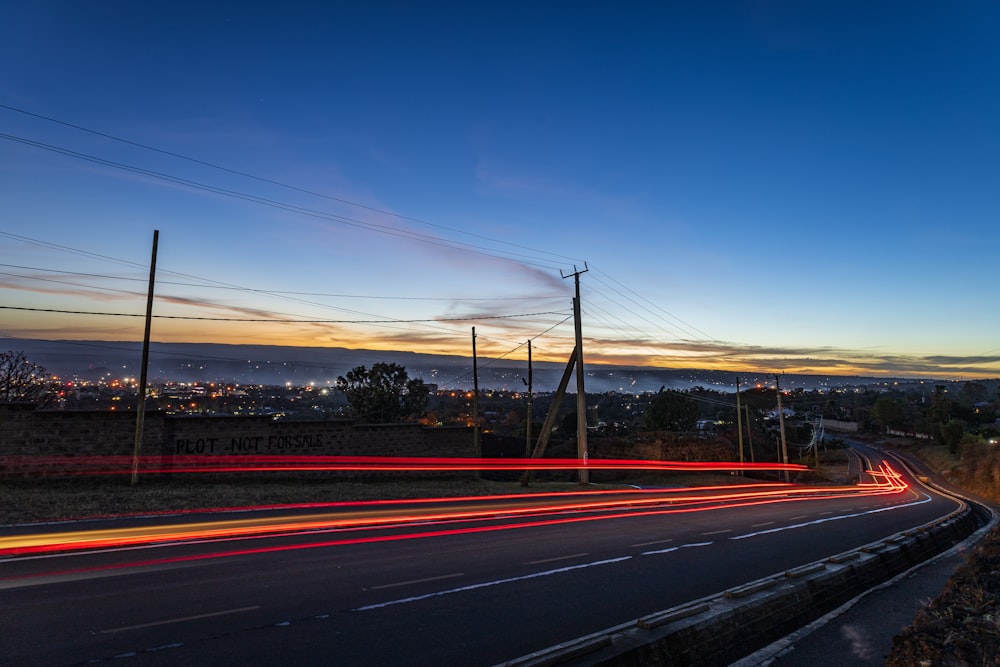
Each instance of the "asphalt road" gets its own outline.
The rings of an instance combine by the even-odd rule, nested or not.
[[[910,489],[890,495],[832,497],[743,506],[692,503],[631,510],[564,510],[551,514],[442,522],[435,520],[381,527],[362,533],[338,529],[191,543],[144,544],[126,548],[11,557],[0,560],[0,654],[5,665],[129,664],[158,665],[244,664],[426,665],[490,665],[883,538],[949,513],[957,505],[910,482]]]

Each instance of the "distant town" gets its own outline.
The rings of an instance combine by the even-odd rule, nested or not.
[[[256,346],[156,344],[151,351],[146,409],[184,417],[264,416],[273,419],[322,420],[351,418],[347,397],[334,387],[337,377],[358,366],[384,362],[403,365],[411,377],[423,379],[430,391],[430,402],[421,422],[428,426],[471,426],[477,422],[486,433],[520,439],[537,430],[550,408],[563,367],[559,364],[534,364],[529,394],[526,363],[478,359],[480,394],[474,398],[471,359],[389,352]],[[876,378],[787,374],[780,376],[792,440],[804,443],[814,439],[819,421],[851,423],[852,428],[886,428],[903,424],[903,419],[884,420],[875,405],[880,397],[897,397],[917,414],[945,393],[955,399],[955,416],[962,416],[969,427],[985,426],[990,437],[997,413],[998,382],[962,383],[926,379]],[[586,370],[587,426],[594,434],[625,435],[644,431],[647,408],[660,391],[680,391],[697,405],[697,430],[727,433],[736,427],[735,372],[610,367],[593,365]],[[58,380],[58,399],[49,409],[69,410],[134,411],[137,405],[140,349],[132,343],[0,339],[0,347],[22,351],[32,361],[41,365]],[[756,421],[763,439],[777,413],[774,374],[740,374],[746,421]],[[576,401],[564,401],[555,424],[556,431],[571,436],[576,430]]]
[[[405,352],[276,346],[177,343],[155,343],[151,346],[148,374],[150,384],[217,385],[263,385],[323,388],[332,387],[337,377],[358,366],[384,362],[403,365],[410,375],[443,390],[471,390],[474,386],[472,358]],[[18,350],[56,376],[86,384],[112,382],[140,376],[141,346],[134,342],[96,341],[52,341],[0,338],[0,350]],[[683,390],[699,386],[734,393],[737,376],[743,387],[774,386],[774,372],[738,373],[728,371],[587,365],[586,393],[614,392],[640,394],[665,388]],[[781,381],[784,389],[817,389],[885,387],[936,382],[928,379],[794,374],[784,374]],[[478,387],[509,392],[524,392],[528,376],[527,361],[478,358]],[[565,364],[535,361],[532,370],[533,391],[546,392],[556,389]]]

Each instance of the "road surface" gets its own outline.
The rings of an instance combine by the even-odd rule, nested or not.
[[[135,664],[150,665],[205,664],[490,665],[802,564],[857,547],[950,513],[957,503],[935,495],[904,475],[905,488],[874,487],[799,496],[793,487],[761,487],[753,497],[707,497],[720,494],[608,495],[599,499],[452,501],[431,508],[415,505],[300,513],[182,517],[2,531],[6,544],[77,530],[86,536],[70,547],[0,555],[0,654],[9,665]],[[866,450],[871,471],[878,470],[879,454]],[[62,538],[35,542],[37,549],[49,549]],[[109,545],[91,544],[85,537],[105,536]]]

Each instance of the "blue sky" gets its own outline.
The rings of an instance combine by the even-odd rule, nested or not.
[[[343,3],[45,2],[3,2],[0,132],[0,337],[117,340],[142,337],[145,291],[153,229],[160,232],[153,340],[329,346],[470,354],[473,325],[480,355],[524,358],[530,338],[537,358],[565,359],[572,347],[571,280],[561,276],[589,266],[581,280],[586,361],[744,370],[966,377],[1000,375],[1000,311],[997,307],[1000,55],[994,34],[1000,9],[988,2],[492,3]]]

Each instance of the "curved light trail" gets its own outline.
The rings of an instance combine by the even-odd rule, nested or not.
[[[342,502],[326,504],[286,505],[286,509],[318,509],[323,506],[333,511],[296,516],[263,516],[73,531],[55,531],[0,537],[0,556],[19,556],[161,544],[198,543],[350,531],[351,537],[266,548],[262,550],[312,548],[364,542],[422,538],[447,535],[652,515],[709,511],[724,508],[846,497],[898,494],[909,488],[900,475],[885,464],[870,473],[874,481],[851,486],[815,486],[769,483],[666,489],[605,490],[540,494],[515,494],[475,497],[387,501]],[[261,552],[259,548],[239,551],[200,555],[191,558],[219,557]],[[436,531],[434,526],[454,526]]]

